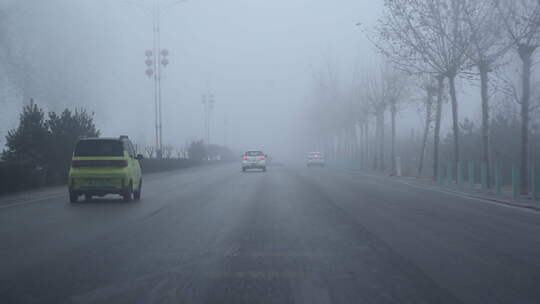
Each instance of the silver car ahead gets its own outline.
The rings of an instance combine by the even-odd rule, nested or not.
[[[319,152],[310,152],[307,157],[307,167],[315,166],[319,166],[324,167],[325,165],[325,158],[323,154]]]
[[[242,159],[242,171],[245,172],[249,169],[260,169],[264,172],[266,172],[266,155],[261,151],[255,151],[251,150],[253,151],[246,151],[243,156]]]

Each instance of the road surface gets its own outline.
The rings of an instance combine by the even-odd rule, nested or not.
[[[53,188],[0,198],[0,303],[372,303],[540,303],[540,212],[457,196],[405,184],[388,178],[346,172],[328,168],[308,168],[290,164],[283,167],[270,167],[266,173],[241,173],[239,163],[145,176],[143,199],[138,202],[125,203],[115,198],[70,204],[64,188]]]

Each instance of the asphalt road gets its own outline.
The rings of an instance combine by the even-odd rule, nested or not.
[[[64,188],[53,188],[0,199],[0,303],[347,303],[540,303],[540,213],[533,211],[424,189],[381,177],[349,173],[332,169],[307,168],[291,165],[270,168],[266,173],[241,173],[239,164],[157,174],[146,176],[142,201],[126,203],[114,198],[70,204]]]

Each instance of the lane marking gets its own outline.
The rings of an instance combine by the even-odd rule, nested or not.
[[[34,203],[40,201],[56,198],[64,197],[67,195],[63,194],[54,194],[56,195],[51,195],[43,197],[36,198],[28,200],[10,204],[2,205],[0,205],[0,209],[4,209],[6,208],[19,206]]]
[[[165,178],[170,177],[170,175],[185,175],[189,173],[190,169],[196,170],[210,168],[205,166],[185,168],[183,169],[160,172],[149,173],[143,180],[149,182],[159,180]],[[22,206],[23,205],[30,204],[45,200],[63,197],[68,197],[65,193],[60,194],[61,193],[50,194],[46,196],[25,200],[13,203],[3,204],[0,199],[0,209],[4,209],[12,207]],[[192,180],[187,181],[190,183],[194,182],[193,178]],[[221,165],[227,165],[226,163]]]
[[[504,207],[512,209],[530,213],[539,214],[540,211],[526,206],[522,206],[510,203],[500,202],[494,201],[487,198],[476,197],[469,195],[447,190],[441,189],[437,189],[432,186],[415,185],[405,181],[390,179],[376,175],[365,173],[359,173],[347,170],[348,169],[335,168],[338,170],[350,174],[358,174],[369,177],[373,177],[379,179],[379,180],[384,179],[385,181],[389,181],[398,183],[406,185],[414,188],[436,192],[454,196],[470,200],[484,203],[489,204],[495,206]]]

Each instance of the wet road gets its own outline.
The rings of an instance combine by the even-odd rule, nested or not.
[[[70,204],[64,188],[54,188],[0,198],[0,303],[540,303],[540,213],[425,189],[384,178],[329,169],[307,168],[292,165],[271,168],[265,173],[241,173],[239,165],[234,164],[149,175],[145,177],[142,201],[128,203],[112,198]]]

